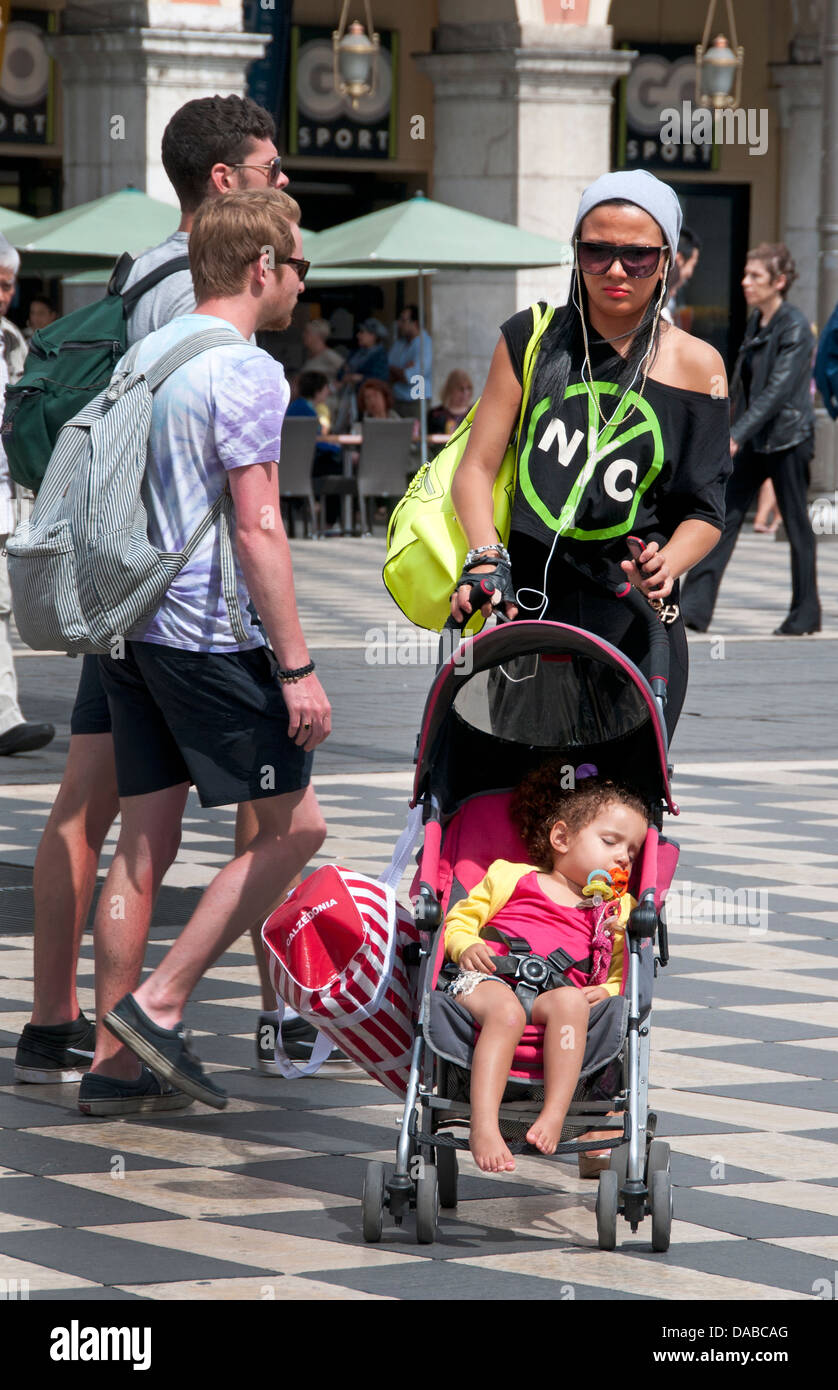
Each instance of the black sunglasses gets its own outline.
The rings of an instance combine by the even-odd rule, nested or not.
[[[312,264],[309,260],[293,257],[289,257],[284,260],[283,264],[290,266],[297,274],[300,281],[304,282]]]
[[[649,278],[654,274],[659,264],[661,253],[669,248],[663,246],[621,245],[576,240],[579,267],[584,273],[594,275],[605,275],[611,268],[615,261],[619,261],[627,276],[631,278]]]

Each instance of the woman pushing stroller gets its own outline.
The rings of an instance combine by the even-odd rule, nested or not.
[[[624,956],[624,925],[633,902],[625,892],[631,866],[644,842],[649,822],[643,800],[617,785],[590,777],[571,790],[560,790],[559,768],[550,763],[526,777],[513,798],[511,816],[534,862],[520,865],[497,859],[481,882],[447,914],[445,928],[445,953],[460,969],[449,990],[480,1026],[471,1069],[471,1120],[468,1146],[483,1172],[511,1171],[516,1164],[499,1131],[498,1112],[516,1049],[528,1021],[543,1027],[545,1104],[525,1138],[543,1154],[554,1154],[581,1069],[591,1006],[622,991]],[[511,951],[523,944],[553,964],[555,973],[544,992],[537,995],[525,984],[518,992],[503,972]]]
[[[470,547],[465,570],[493,578],[508,616],[539,617],[571,624],[609,640],[642,668],[648,649],[647,629],[631,609],[613,596],[630,581],[658,610],[669,637],[671,659],[666,721],[672,733],[683,703],[687,680],[687,643],[678,605],[678,578],[716,545],[723,525],[725,480],[730,470],[729,407],[724,363],[715,349],[661,319],[681,224],[681,210],[674,191],[644,170],[604,174],[583,193],[573,228],[574,267],[568,303],[555,312],[542,338],[518,442],[518,466],[508,551],[499,544],[493,521],[492,488],[521,409],[526,349],[534,330],[532,310],[517,313],[504,323],[451,495]],[[465,576],[452,597],[452,615],[461,625],[471,610]],[[644,543],[636,558],[629,559],[626,540],[631,533]]]

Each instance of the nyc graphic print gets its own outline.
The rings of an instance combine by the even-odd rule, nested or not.
[[[551,401],[548,396],[533,405],[518,467],[518,492],[549,530],[576,541],[605,540],[631,533],[642,497],[654,482],[664,463],[664,447],[659,420],[649,402],[633,389],[622,395],[622,388],[611,382],[597,381],[572,385],[565,392],[563,418],[551,413]],[[614,409],[613,397],[621,398]]]

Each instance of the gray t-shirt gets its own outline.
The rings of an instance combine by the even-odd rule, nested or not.
[[[152,332],[166,325],[174,318],[194,311],[196,301],[189,269],[173,273],[143,295],[128,318],[126,328],[127,343],[129,347]],[[128,289],[153,270],[167,261],[188,253],[188,232],[176,231],[162,243],[138,256],[122,290]]]

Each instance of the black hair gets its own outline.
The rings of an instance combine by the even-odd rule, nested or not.
[[[215,96],[190,100],[177,110],[167,125],[162,138],[162,162],[179,200],[182,212],[194,212],[205,198],[211,169],[217,162],[231,165],[244,162],[250,141],[275,138],[275,122],[267,111],[249,98],[232,95],[225,97]]]
[[[40,303],[44,305],[52,312],[57,312],[57,305],[47,294],[39,293],[32,296],[29,302],[30,309],[33,303]]]
[[[408,312],[413,323],[419,323],[419,313],[418,306],[413,304],[408,304],[403,307],[402,313]]]
[[[700,252],[702,245],[701,240],[696,233],[689,228],[684,226],[681,231],[677,250],[680,255],[688,260],[696,251]]]
[[[584,349],[581,315],[585,316],[589,341],[594,344],[600,341],[590,322],[587,291],[583,280],[573,269],[567,303],[555,313],[543,337],[537,359],[531,397],[534,403],[548,396],[558,407],[563,400],[570,376],[571,362],[582,357]],[[631,384],[648,349],[651,330],[657,316],[660,288],[652,294],[643,317],[637,327],[625,357],[612,348],[607,364],[612,379],[620,388],[626,388]],[[658,316],[649,362],[653,362],[659,348],[660,320]],[[638,206],[629,200],[620,198],[608,200],[596,206]],[[673,271],[671,256],[665,279],[664,303]],[[664,238],[664,249],[668,251],[668,244]]]
[[[310,400],[320,391],[329,385],[329,379],[325,374],[316,370],[300,372],[296,382],[296,393],[299,398]]]

